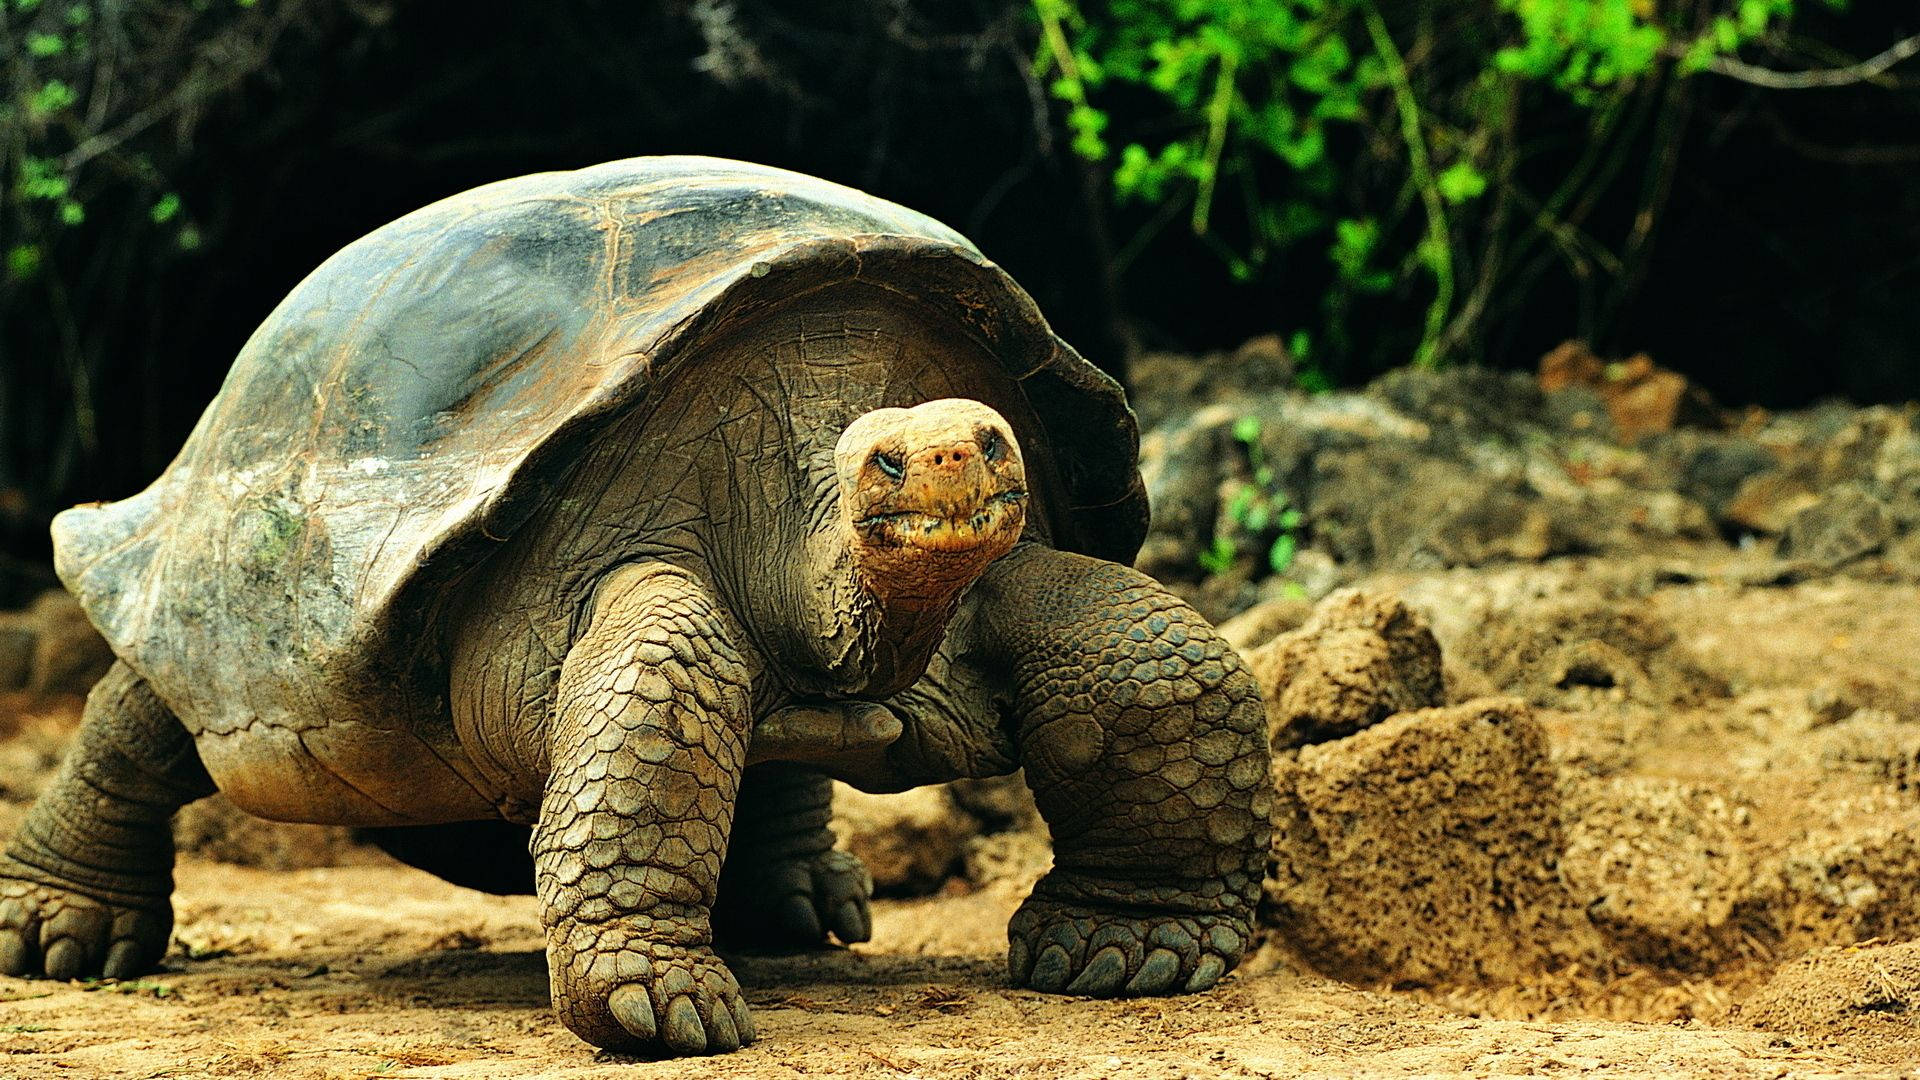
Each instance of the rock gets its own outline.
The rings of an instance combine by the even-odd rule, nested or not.
[[[1573,904],[1557,868],[1565,841],[1555,771],[1548,759],[1545,734],[1524,701],[1491,697],[1462,705],[1400,714],[1346,739],[1313,745],[1275,761],[1275,833],[1263,915],[1309,963],[1329,975],[1361,983],[1504,984],[1600,955],[1600,940]]]
[[[1671,485],[1679,493],[1700,504],[1715,520],[1724,519],[1728,508],[1749,478],[1779,466],[1779,456],[1747,435],[1738,433],[1681,429],[1650,440],[1648,449],[1660,474],[1650,478],[1654,483]]]
[[[1192,412],[1208,404],[1239,398],[1255,398],[1291,389],[1295,384],[1295,361],[1279,336],[1270,334],[1253,337],[1229,354],[1216,352],[1198,356],[1150,352],[1135,358],[1128,366],[1131,402],[1145,431],[1156,428],[1170,418]]]
[[[1293,387],[1296,373],[1295,361],[1283,340],[1278,334],[1265,334],[1250,338],[1234,351],[1230,359],[1230,369],[1237,384],[1256,390],[1281,390]]]
[[[1817,726],[1810,746],[1795,746],[1794,751],[1803,754],[1810,748],[1817,755],[1820,766],[1825,770],[1865,775],[1886,783],[1903,792],[1920,795],[1920,725],[1902,722],[1891,713],[1880,709],[1863,708],[1851,711],[1844,719]]]
[[[1364,395],[1382,402],[1401,415],[1420,422],[1433,430],[1439,451],[1450,453],[1462,446],[1494,439],[1510,442],[1526,430],[1540,427],[1545,417],[1545,399],[1540,389],[1525,374],[1472,366],[1436,370],[1405,367],[1387,372],[1365,388]]]
[[[1424,618],[1391,595],[1346,588],[1323,600],[1299,629],[1285,633],[1247,654],[1248,664],[1265,697],[1272,746],[1283,749],[1349,736],[1396,713],[1440,705],[1445,696],[1440,648]]]
[[[272,870],[284,870],[366,863],[384,858],[375,849],[358,841],[350,827],[275,822],[252,816],[234,807],[223,795],[217,794],[183,806],[174,818],[173,831],[177,850],[220,862]]]
[[[1610,365],[1607,382],[1601,392],[1621,441],[1630,445],[1647,435],[1670,430],[1681,420],[1683,410],[1694,393],[1685,377],[1676,372],[1660,368],[1645,354],[1638,354],[1623,362],[1616,368]]]
[[[1733,497],[1724,507],[1720,517],[1725,523],[1737,529],[1768,536],[1779,535],[1799,511],[1816,503],[1818,498],[1807,481],[1784,469],[1771,469],[1749,476],[1741,482]]]
[[[37,598],[26,614],[34,634],[34,645],[27,688],[38,694],[85,694],[112,665],[115,658],[105,641],[87,618],[76,600],[63,590],[49,590]]]
[[[1306,519],[1316,538],[1337,560],[1393,569],[1423,570],[1539,559],[1573,550],[1572,537],[1559,527],[1546,505],[1517,477],[1492,476],[1455,461],[1415,452],[1376,447],[1361,451],[1323,453],[1318,459],[1320,474],[1308,504]]]
[[[1683,423],[1717,425],[1719,413],[1709,397],[1679,373],[1659,367],[1644,353],[1611,363],[1601,361],[1584,342],[1567,341],[1541,358],[1537,385],[1548,393],[1583,387],[1596,392],[1601,397],[1620,441],[1631,445],[1646,436],[1666,432]]]
[[[873,876],[876,895],[897,897],[929,894],[962,869],[968,839],[978,831],[977,823],[954,803],[943,787],[918,788],[896,794],[871,795],[837,782],[834,787],[834,815],[830,825],[839,847],[861,858]]]
[[[1756,941],[1764,942],[1775,955],[1788,955],[1811,947],[1880,939],[1902,939],[1920,935],[1920,810],[1904,795],[1900,806],[1885,799],[1851,799],[1859,806],[1832,806],[1834,824],[1815,831],[1780,854],[1757,866],[1751,883],[1737,903],[1737,917]]]
[[[1828,490],[1814,502],[1795,513],[1786,525],[1776,554],[1782,559],[1808,563],[1823,569],[1833,569],[1883,549],[1894,536],[1893,520],[1885,503],[1858,484],[1849,483]]]
[[[1751,810],[1708,788],[1648,777],[1570,780],[1565,790],[1564,819],[1568,843],[1560,865],[1572,896],[1615,949],[1634,961],[1686,972],[1707,972],[1736,949],[1739,934],[1733,919],[1734,906],[1752,876],[1745,830]]]
[[[970,816],[979,828],[994,832],[1005,830],[1038,827],[1044,830],[1031,792],[1021,772],[1006,776],[959,780],[947,784],[944,789],[952,803]]]
[[[1461,662],[1480,668],[1505,693],[1519,694],[1538,705],[1571,708],[1601,707],[1630,702],[1662,707],[1723,697],[1728,693],[1725,681],[1701,668],[1685,650],[1676,647],[1676,634],[1645,602],[1590,594],[1547,598],[1490,612],[1462,634],[1457,646]]]
[[[1541,357],[1538,367],[1537,379],[1540,389],[1548,394],[1574,388],[1596,389],[1605,382],[1605,364],[1585,341],[1569,340],[1563,342]]]
[[[1231,426],[1240,413],[1222,406],[1209,406],[1182,421],[1152,429],[1141,439],[1141,472],[1153,511],[1149,533],[1135,563],[1141,570],[1167,581],[1191,580],[1200,573],[1200,558],[1219,512],[1219,490],[1230,456],[1239,454],[1231,437]]]
[[[0,612],[0,691],[26,690],[32,678],[33,658],[38,636],[27,614],[23,612]]]
[[[1757,991],[1736,1006],[1731,1018],[1745,1026],[1792,1035],[1841,1038],[1852,1051],[1871,1048],[1892,1061],[1920,1061],[1920,941],[1852,947],[1824,947],[1785,963]]]
[[[1024,892],[1052,867],[1052,848],[1044,829],[1018,829],[969,838],[966,844],[964,860],[966,879],[976,887],[1009,886]]]
[[[1304,598],[1283,598],[1264,601],[1217,625],[1216,630],[1227,643],[1244,654],[1305,623],[1312,613],[1313,605]]]

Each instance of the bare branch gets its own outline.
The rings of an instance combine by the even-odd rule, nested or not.
[[[1708,69],[1718,74],[1755,85],[1773,89],[1809,89],[1849,85],[1873,80],[1898,63],[1920,52],[1920,34],[1899,41],[1876,56],[1849,66],[1794,72],[1784,72],[1752,65],[1730,57],[1714,57],[1708,61]]]

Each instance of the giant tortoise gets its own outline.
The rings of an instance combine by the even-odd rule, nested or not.
[[[847,188],[770,167],[665,156],[506,180],[431,204],[350,244],[298,285],[252,336],[172,466],[140,495],[65,511],[54,523],[57,569],[119,658],[91,695],[72,751],[0,860],[0,972],[125,978],[157,963],[169,941],[173,811],[218,789],[243,810],[278,820],[450,830],[479,819],[527,825],[557,1013],[592,1044],[687,1053],[730,1051],[755,1037],[738,985],[712,947],[716,901],[730,925],[802,946],[866,938],[868,878],[826,832],[832,776],[876,792],[1023,769],[1054,840],[1055,864],[1010,923],[1008,965],[1015,985],[1095,997],[1200,991],[1234,966],[1248,941],[1267,839],[1267,749],[1259,693],[1233,653],[1192,609],[1128,565],[1147,524],[1134,421],[1118,387],[1053,334],[1027,294],[961,236],[929,218]]]

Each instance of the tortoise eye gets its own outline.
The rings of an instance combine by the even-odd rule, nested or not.
[[[897,458],[882,451],[875,451],[870,460],[872,464],[888,477],[898,481],[904,477],[904,467],[902,462]]]
[[[1005,443],[998,431],[988,427],[982,433],[979,440],[983,455],[989,462],[997,462],[1005,458]]]

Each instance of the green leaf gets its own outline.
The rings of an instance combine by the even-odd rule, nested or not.
[[[44,116],[71,106],[77,99],[77,94],[65,83],[59,80],[50,80],[39,88],[29,99],[29,107],[32,112]]]
[[[1295,378],[1296,387],[1307,394],[1321,395],[1333,392],[1334,385],[1331,379],[1317,367],[1307,366],[1297,372]]]
[[[1268,564],[1273,573],[1284,573],[1291,565],[1295,557],[1297,546],[1297,538],[1290,532],[1283,532],[1273,543],[1268,553]]]
[[[29,200],[38,199],[52,201],[64,200],[69,192],[69,180],[59,172],[58,163],[52,159],[28,156],[21,161],[21,175],[17,183],[17,190],[21,198]]]
[[[181,207],[181,200],[177,194],[169,192],[163,195],[153,206],[150,211],[151,220],[157,224],[165,223],[177,215]]]
[[[1220,574],[1230,569],[1238,555],[1237,548],[1231,540],[1225,537],[1216,536],[1208,549],[1200,553],[1197,561],[1202,570],[1210,574]]]
[[[84,208],[80,203],[70,200],[61,203],[59,209],[59,215],[61,222],[69,226],[76,226],[84,222],[86,215]]]
[[[26,43],[28,52],[33,56],[39,58],[53,57],[65,52],[67,45],[66,40],[56,34],[40,33],[27,34]]]
[[[1254,508],[1258,495],[1254,488],[1243,486],[1234,492],[1227,505],[1227,515],[1230,520],[1242,525],[1251,527],[1248,519]]]
[[[1487,178],[1469,161],[1462,160],[1454,163],[1435,177],[1435,183],[1443,199],[1450,204],[1458,204],[1478,197],[1486,190]]]
[[[18,280],[30,279],[39,271],[43,258],[43,252],[39,246],[31,244],[16,244],[9,248],[6,255],[6,269],[9,277]]]
[[[1072,107],[1066,121],[1075,134],[1071,144],[1075,152],[1084,158],[1095,161],[1104,159],[1107,155],[1107,147],[1100,135],[1109,122],[1106,113],[1087,105],[1082,104]]]
[[[1262,427],[1260,419],[1256,416],[1249,415],[1241,417],[1234,422],[1232,429],[1232,435],[1235,440],[1243,444],[1253,444],[1260,438]]]

